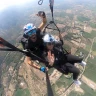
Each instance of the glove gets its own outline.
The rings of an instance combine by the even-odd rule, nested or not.
[[[38,16],[42,16],[44,19],[46,16],[44,11],[39,11],[38,14]]]
[[[41,66],[40,71],[45,72],[46,70],[46,68],[45,67],[42,67]]]

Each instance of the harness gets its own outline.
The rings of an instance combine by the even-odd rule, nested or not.
[[[62,43],[62,44],[61,48],[64,54],[67,53],[65,54],[69,54],[69,52],[63,47],[63,43],[64,43],[62,39],[61,41],[61,36],[60,38],[61,32],[60,30],[54,21],[54,17],[53,10],[54,0],[49,0],[49,4],[51,12],[52,18],[52,19],[45,27],[43,31],[43,35],[45,35],[46,31],[46,29],[57,30],[59,32],[59,36],[60,40]],[[52,23],[55,27],[55,29],[54,29],[48,26],[52,25]],[[44,0],[39,0],[42,1],[43,4],[43,1]],[[42,5],[42,4],[38,4],[41,5]]]

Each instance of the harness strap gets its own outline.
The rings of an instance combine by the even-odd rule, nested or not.
[[[4,48],[0,48],[0,51],[17,51],[13,49],[6,48],[2,49]]]
[[[49,4],[52,16],[52,21],[54,21],[53,12],[53,10],[54,0],[49,0],[50,6]]]
[[[47,65],[49,63],[38,56],[34,54],[29,50],[28,51],[24,51],[16,47],[8,42],[2,38],[0,36],[0,44],[4,45],[5,46],[9,48],[0,48],[0,51],[18,51],[22,53],[27,54],[28,52],[32,53],[30,54],[35,57]]]

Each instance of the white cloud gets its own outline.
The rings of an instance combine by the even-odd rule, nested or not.
[[[27,2],[31,0],[0,0],[0,10],[3,10],[5,8],[12,5],[19,5]],[[31,1],[32,1],[32,0]]]

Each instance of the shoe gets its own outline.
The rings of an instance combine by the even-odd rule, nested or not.
[[[74,84],[75,84],[79,86],[81,85],[81,82],[78,80],[74,80]]]
[[[79,64],[82,66],[86,66],[86,62],[83,61]]]

